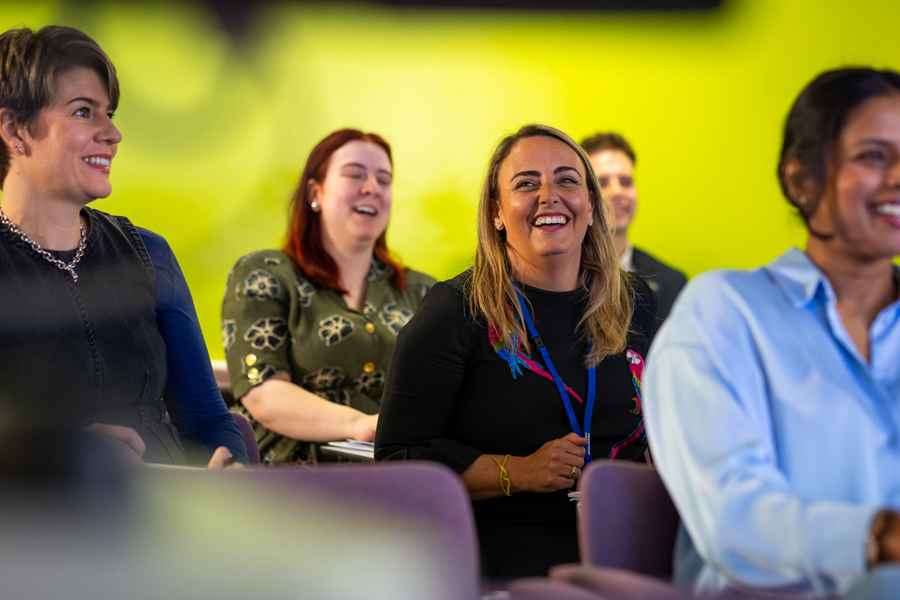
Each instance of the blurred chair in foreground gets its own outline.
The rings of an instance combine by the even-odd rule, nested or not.
[[[199,600],[289,599],[372,600],[472,600],[471,583],[445,562],[447,547],[466,537],[412,511],[387,510],[388,502],[375,502],[373,497],[329,485],[313,471],[308,479],[321,483],[321,490],[265,477],[261,471],[216,472],[170,467],[126,468],[100,439],[80,432],[45,432],[25,437],[12,431],[0,434],[0,545],[1,596],[21,600],[60,598],[71,600],[170,600],[184,597]],[[414,466],[384,475],[393,482],[408,476],[411,484],[431,488],[420,494],[422,501],[436,501],[445,494],[464,500],[462,488],[446,470],[435,476],[409,476],[422,468]],[[354,486],[350,467],[341,469],[352,482],[345,489],[366,490],[371,486],[363,480]],[[369,466],[374,476],[381,470]],[[442,510],[454,511],[444,503]]]
[[[452,597],[477,599],[479,586],[479,554],[471,503],[459,477],[448,468],[437,463],[409,461],[400,463],[333,465],[321,464],[315,467],[274,467],[252,472],[248,475],[267,481],[289,484],[312,496],[320,497],[327,502],[338,500],[349,510],[375,517],[381,515],[388,519],[399,518],[418,524],[432,541],[429,558],[436,561],[453,580],[452,587],[445,590]],[[355,536],[346,540],[347,544],[354,544]]]
[[[518,580],[510,585],[510,600],[685,600],[691,596],[677,589],[671,584],[673,555],[679,522],[678,514],[656,470],[644,465],[619,461],[596,463],[586,468],[579,487],[581,493],[579,534],[583,564],[560,565],[551,569],[548,578]],[[732,590],[716,597],[716,600],[788,600],[793,596],[779,594],[762,596]],[[892,581],[888,575],[876,582],[881,585]],[[891,596],[863,596],[864,598]]]
[[[648,466],[623,461],[594,463],[588,467],[579,483],[580,497],[579,541],[583,564],[562,565],[552,568],[548,578],[518,580],[510,586],[511,600],[549,600],[554,598],[576,600],[684,600],[684,596],[669,583],[672,575],[672,559],[679,519],[676,511],[656,471]]]
[[[621,461],[617,462],[598,462],[586,469],[579,487],[581,493],[579,539],[583,564],[623,569],[669,581],[672,576],[672,560],[679,520],[677,512],[656,470],[648,466]]]

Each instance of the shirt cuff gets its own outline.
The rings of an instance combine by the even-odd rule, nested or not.
[[[824,584],[829,587],[836,585],[839,590],[845,591],[847,585],[867,570],[866,549],[866,538],[873,519],[879,508],[841,503],[817,502],[809,506],[804,521],[807,542],[806,551],[807,565],[813,582],[824,576],[831,580]]]

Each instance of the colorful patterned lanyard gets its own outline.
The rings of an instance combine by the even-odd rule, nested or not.
[[[585,457],[585,463],[591,462],[591,421],[595,395],[596,379],[595,367],[591,367],[588,371],[588,388],[585,411],[584,426],[583,434],[575,415],[564,384],[550,358],[549,353],[542,341],[534,325],[526,304],[518,288],[514,286],[525,323],[532,338],[539,351],[554,382],[561,398],[573,431],[580,437],[585,437],[587,441]],[[589,341],[588,346],[588,354],[591,350],[591,345]]]

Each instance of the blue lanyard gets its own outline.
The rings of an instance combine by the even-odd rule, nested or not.
[[[573,431],[580,437],[585,437],[587,441],[585,457],[585,463],[591,462],[591,426],[592,414],[595,396],[596,380],[595,366],[588,370],[588,390],[586,402],[584,424],[584,433],[579,425],[563,382],[551,360],[548,351],[544,345],[534,325],[526,304],[518,288],[514,286],[526,326],[552,377],[561,398]],[[591,345],[589,341],[588,346],[588,354],[591,350]]]

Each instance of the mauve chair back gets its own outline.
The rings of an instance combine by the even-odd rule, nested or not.
[[[261,464],[259,450],[254,431],[252,426],[248,419],[242,415],[237,413],[231,412],[231,416],[241,431],[246,447],[250,466],[258,466]]]
[[[579,483],[580,504],[579,542],[583,564],[624,569],[670,581],[672,576],[672,561],[679,516],[656,470],[648,466],[622,461],[596,461],[586,469]]]
[[[459,596],[473,600],[478,599],[480,566],[476,529],[470,499],[458,475],[447,467],[438,463],[419,461],[359,464],[321,464],[313,466],[270,467],[255,472],[274,481],[287,482],[307,492],[341,500],[366,511],[377,511],[382,514],[417,520],[425,526],[437,552],[436,560],[446,568],[462,591]]]

